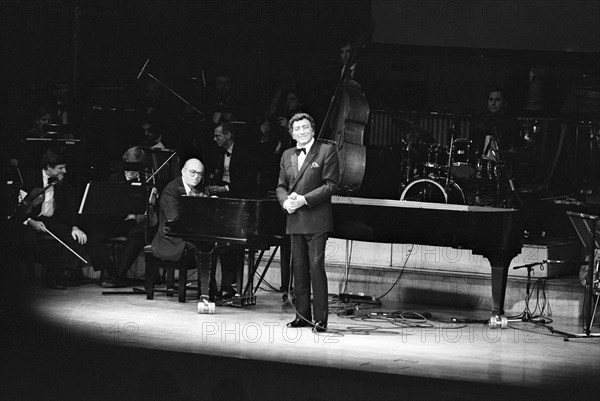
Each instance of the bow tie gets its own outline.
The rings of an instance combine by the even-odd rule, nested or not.
[[[306,154],[306,149],[304,148],[296,148],[295,151],[296,154],[299,155],[301,154],[299,153],[303,153]]]
[[[224,154],[226,157],[230,157],[231,156],[231,152],[228,151],[224,151]]]

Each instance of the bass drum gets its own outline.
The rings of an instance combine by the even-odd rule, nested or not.
[[[405,201],[412,201],[438,203],[461,204],[465,204],[465,197],[461,188],[455,183],[450,180],[448,191],[445,190],[445,180],[420,179],[412,182],[405,188],[401,195],[400,200]]]

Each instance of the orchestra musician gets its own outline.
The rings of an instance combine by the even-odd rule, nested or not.
[[[287,326],[296,328],[312,326],[315,332],[326,331],[328,316],[328,289],[325,268],[325,249],[328,235],[333,229],[333,219],[331,197],[336,189],[340,176],[338,157],[334,147],[328,144],[314,141],[315,122],[311,115],[300,113],[293,116],[289,122],[289,132],[296,141],[297,147],[286,150],[281,158],[279,179],[276,191],[277,198],[283,209],[288,213],[287,218],[286,233],[291,235],[292,251],[292,267],[296,289],[296,300],[297,316]],[[313,313],[311,313],[311,285],[313,294]],[[315,320],[314,325],[312,321],[313,315]]]
[[[255,154],[244,142],[236,140],[236,130],[234,124],[227,122],[220,122],[214,130],[214,141],[219,149],[216,159],[212,161],[213,166],[209,184],[206,189],[207,195],[214,196],[236,198],[256,198],[258,194],[258,169]],[[218,296],[226,303],[234,296],[236,292],[233,287],[238,269],[242,268],[244,263],[244,251],[237,249],[228,249],[220,253],[221,269],[221,285]],[[211,271],[211,288],[215,287],[215,270],[214,267]],[[213,268],[216,263],[213,259]]]
[[[67,163],[64,155],[58,150],[54,148],[48,148],[41,158],[41,170],[34,171],[31,175],[24,174],[24,179],[20,209],[14,216],[22,262],[25,269],[32,271],[36,256],[41,249],[40,242],[43,236],[47,236],[49,231],[72,249],[77,249],[87,242],[87,234],[76,225],[76,209],[74,191],[68,182],[64,180],[67,169]],[[66,289],[64,273],[67,266],[72,265],[69,251],[64,245],[56,249],[39,255],[46,270],[44,282],[48,288],[59,289]],[[38,197],[31,197],[38,192]]]
[[[148,216],[144,214],[129,214],[127,215],[103,215],[96,217],[94,223],[90,224],[88,240],[88,251],[94,270],[99,271],[105,271],[108,276],[100,285],[105,288],[121,287],[126,286],[125,275],[137,258],[145,244],[147,221]],[[123,155],[124,169],[123,173],[126,181],[141,181],[143,177],[139,173],[144,171],[145,161],[145,153],[142,148],[137,146],[128,149]],[[116,261],[111,260],[105,243],[110,237],[125,236],[126,240],[120,252]],[[153,205],[155,197],[151,196],[150,201],[148,228],[157,225],[157,218]],[[155,188],[150,192],[154,195]]]

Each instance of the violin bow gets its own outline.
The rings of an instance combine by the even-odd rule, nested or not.
[[[65,243],[47,228],[45,226],[44,231],[47,232],[49,234],[61,244],[65,247],[76,256],[85,263],[88,264],[88,261],[81,256],[75,251]]]

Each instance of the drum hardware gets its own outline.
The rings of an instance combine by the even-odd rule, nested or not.
[[[427,202],[434,203],[465,204],[465,197],[464,193],[458,184],[450,180],[447,189],[441,184],[445,184],[444,180],[440,179],[435,180],[426,178],[413,181],[405,187],[401,195],[400,200],[407,201]]]
[[[451,168],[450,170],[451,174],[457,178],[469,178],[475,174],[476,170],[474,158],[473,144],[472,140],[460,138],[454,140],[454,143],[452,147],[451,159]]]

